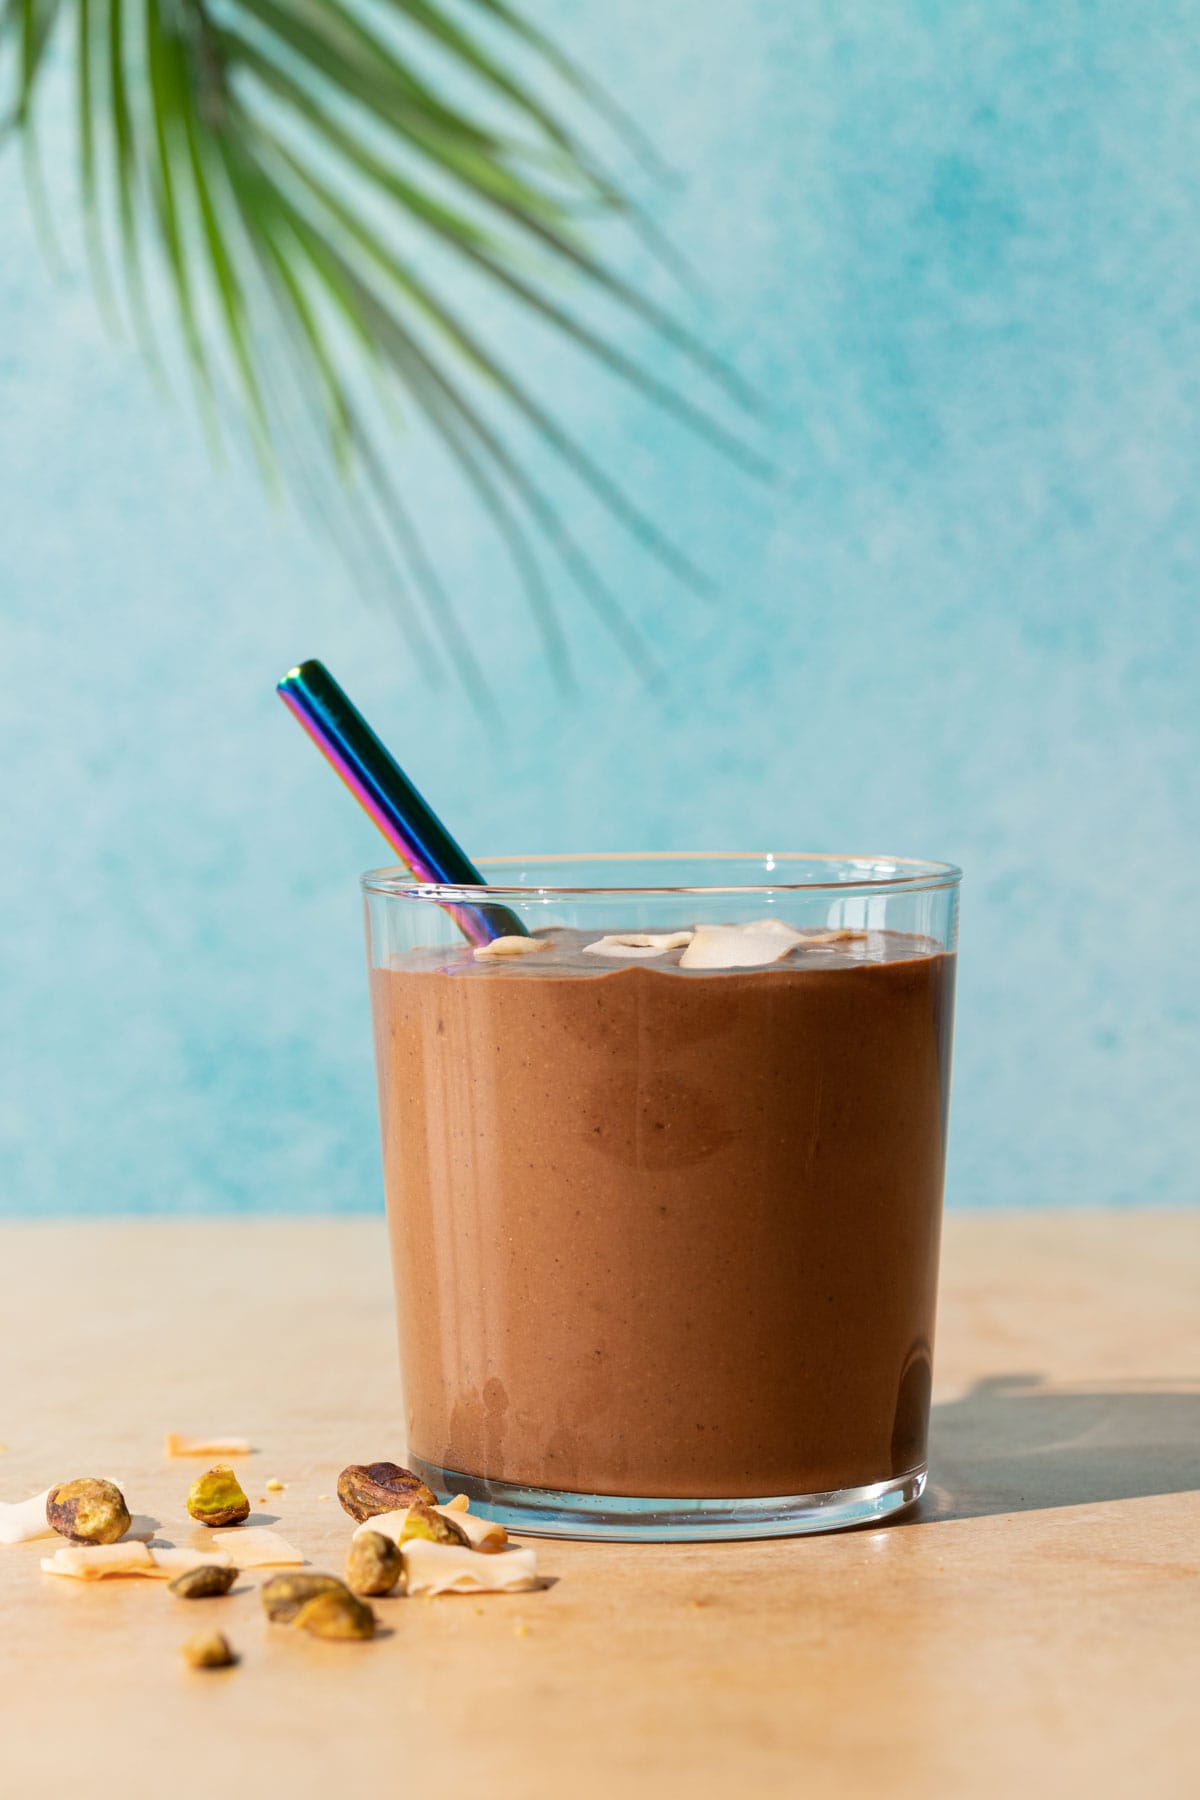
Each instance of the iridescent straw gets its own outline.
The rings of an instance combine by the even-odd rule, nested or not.
[[[484,878],[442,825],[360,713],[321,662],[313,658],[290,670],[276,686],[281,698],[420,883],[472,887],[486,886]],[[465,935],[473,944],[484,944],[504,935],[529,935],[519,918],[503,906],[447,905],[447,909]]]

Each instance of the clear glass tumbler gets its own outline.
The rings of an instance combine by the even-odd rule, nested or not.
[[[959,871],[948,865],[887,858],[762,854],[562,857],[489,861],[484,889],[417,884],[401,869],[364,875],[385,1182],[397,1297],[408,1461],[440,1495],[465,1491],[480,1512],[520,1532],[593,1538],[700,1539],[781,1535],[877,1522],[916,1501],[924,1487],[950,1066]],[[532,954],[479,958],[458,926],[491,906],[515,916],[542,946]],[[595,946],[629,933],[677,942]],[[768,922],[747,938],[709,929]],[[774,958],[747,966],[704,966],[748,955]]]

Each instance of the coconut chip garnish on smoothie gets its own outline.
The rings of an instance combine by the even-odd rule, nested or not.
[[[399,1326],[407,1465],[438,1501],[466,1494],[475,1514],[526,1533],[603,1538],[705,1538],[786,1535],[881,1520],[914,1504],[924,1488],[951,1049],[959,871],[950,865],[887,857],[792,854],[504,859],[474,866],[322,666],[310,661],[283,678],[281,696],[388,838],[403,865],[363,876],[384,1169]],[[418,1555],[464,1550],[420,1536]]]

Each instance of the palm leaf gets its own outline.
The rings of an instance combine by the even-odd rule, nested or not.
[[[371,567],[386,571],[416,652],[428,666],[431,652],[418,602],[481,709],[492,704],[467,633],[399,488],[384,401],[431,432],[493,525],[525,592],[551,664],[567,679],[567,647],[541,564],[542,549],[555,558],[628,657],[654,679],[654,663],[636,627],[569,530],[563,508],[527,469],[510,431],[542,444],[591,498],[680,580],[702,591],[702,572],[562,422],[528,375],[517,372],[441,293],[435,271],[447,257],[750,472],[764,474],[764,462],[709,404],[665,377],[563,296],[563,279],[669,345],[712,389],[751,405],[744,383],[670,311],[628,281],[592,242],[597,213],[624,222],[654,242],[654,227],[588,142],[597,124],[614,128],[619,145],[659,169],[641,130],[537,26],[498,0],[263,0],[0,0],[0,46],[9,92],[0,117],[34,146],[36,100],[58,35],[76,56],[79,157],[89,256],[101,296],[115,294],[110,257],[120,254],[126,308],[136,337],[154,354],[147,253],[164,273],[203,412],[240,423],[264,467],[313,506],[339,481],[329,527],[351,559],[369,542]]]

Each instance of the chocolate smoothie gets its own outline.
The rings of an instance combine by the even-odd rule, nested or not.
[[[954,959],[930,939],[880,932],[796,949],[767,968],[708,970],[678,968],[680,950],[628,963],[589,956],[579,935],[555,930],[543,951],[509,960],[477,961],[471,951],[414,951],[371,973],[387,1198],[397,1286],[409,1451],[428,1465],[517,1484],[611,1495],[726,1498],[819,1493],[885,1481],[924,1464],[947,1101]]]

